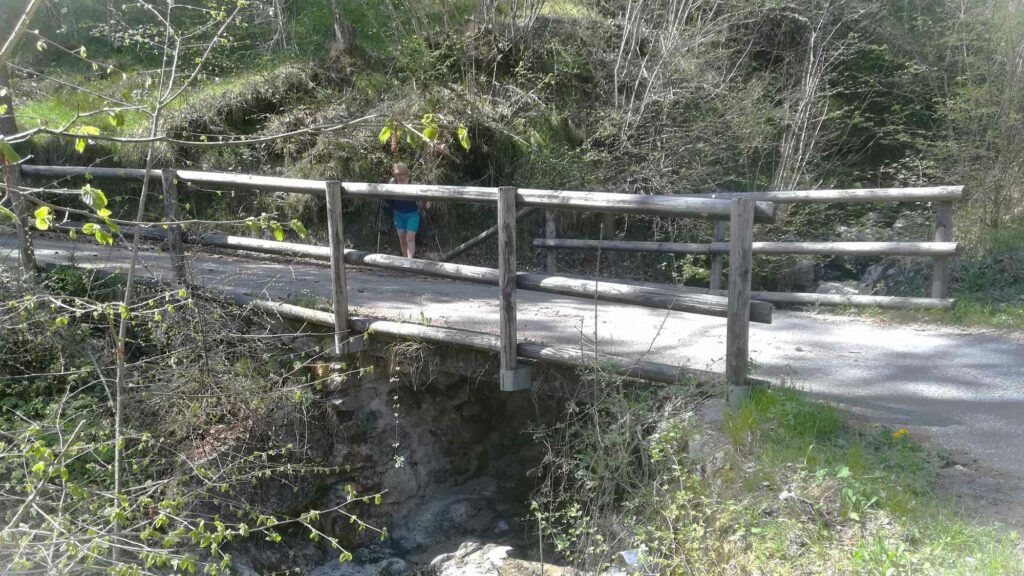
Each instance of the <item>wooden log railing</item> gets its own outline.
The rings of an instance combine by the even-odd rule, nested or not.
[[[730,200],[673,196],[651,196],[577,191],[400,184],[334,182],[251,175],[183,170],[151,171],[131,169],[75,167],[24,166],[25,175],[61,178],[89,177],[94,178],[140,179],[154,174],[174,199],[178,181],[218,188],[293,192],[326,196],[329,216],[328,253],[332,268],[332,298],[334,311],[330,323],[335,329],[335,354],[353,353],[350,334],[357,322],[348,317],[345,263],[350,261],[350,252],[344,249],[341,198],[378,198],[495,203],[498,208],[499,266],[497,270],[396,258],[379,255],[351,253],[351,258],[362,263],[373,262],[406,270],[472,278],[499,285],[500,327],[498,346],[501,357],[501,386],[504,391],[530,389],[529,368],[519,366],[517,358],[532,349],[518,342],[516,331],[516,287],[560,294],[584,295],[604,300],[728,317],[727,382],[734,386],[746,385],[749,320],[771,322],[771,304],[750,302],[749,267],[753,223],[774,221],[775,204],[747,199]],[[539,274],[521,274],[516,271],[515,224],[519,209],[572,210],[716,220],[730,219],[733,232],[733,251],[744,258],[733,261],[734,272],[746,265],[747,273],[730,280],[730,298],[653,289],[621,283],[603,283]],[[173,262],[184,255],[178,239],[176,206],[165,205],[165,219]],[[736,238],[745,239],[742,246],[735,246]],[[181,274],[178,281],[187,282],[187,275]],[[307,253],[320,252],[307,248]]]
[[[724,219],[730,218],[729,202],[718,199],[674,196],[644,196],[614,193],[533,189],[519,188],[516,194],[517,208],[530,207],[670,217]],[[470,186],[444,186],[417,184],[385,184],[342,182],[344,197],[349,198],[425,200],[446,200],[476,203],[498,203],[498,188]],[[229,188],[292,192],[320,195],[326,192],[326,181],[185,170],[177,170],[178,179],[196,184]],[[146,170],[138,169],[75,167],[25,166],[22,172],[27,175],[68,178],[89,176],[93,178],[142,179]],[[758,202],[755,211],[755,222],[770,222],[774,220],[775,208],[771,202]]]
[[[696,194],[687,196],[714,199],[744,199],[782,203],[864,203],[887,202],[932,202],[934,206],[934,230],[931,241],[917,242],[906,241],[888,242],[752,242],[752,253],[760,255],[904,256],[928,257],[934,260],[930,298],[767,292],[755,292],[755,298],[775,303],[832,305],[877,306],[888,308],[949,308],[955,302],[947,297],[949,282],[949,262],[959,248],[953,240],[952,223],[953,202],[962,198],[963,186],[936,186],[932,187],[855,189]],[[534,241],[534,246],[552,252],[562,249],[602,250],[657,253],[706,255],[710,257],[710,288],[700,291],[707,294],[719,294],[723,269],[723,255],[729,254],[732,244],[724,241],[724,222],[717,219],[714,223],[713,241],[709,243],[688,243],[539,238]]]
[[[959,248],[955,242],[937,241],[935,242],[752,242],[753,254],[770,255],[781,255],[785,254],[802,255],[877,256],[882,255],[913,256],[953,256]],[[729,254],[730,246],[729,242],[689,243],[630,241],[608,241],[581,239],[535,239],[534,246],[542,248],[575,249],[681,254],[718,255]]]
[[[518,289],[652,308],[723,317],[728,317],[728,307],[723,293],[713,295],[709,298],[702,294],[677,290],[673,286],[580,278],[536,273],[517,272],[515,278]],[[430,261],[349,249],[344,249],[344,260],[349,264],[495,286],[500,286],[499,269],[477,266]],[[224,249],[291,257],[302,257],[329,262],[331,255],[331,247],[219,234],[185,235],[185,243]],[[753,301],[750,305],[750,321],[767,324],[772,322],[773,307],[767,302]],[[141,230],[143,235],[153,239],[166,240],[167,231],[149,228]],[[69,223],[70,228],[81,229],[81,224]],[[130,226],[125,231],[133,230]]]
[[[490,238],[498,234],[499,224],[495,225],[485,230],[467,241],[444,253],[437,259],[442,262],[447,262],[466,252]],[[515,215],[517,220],[528,215],[537,209],[534,208],[524,208],[517,211]]]

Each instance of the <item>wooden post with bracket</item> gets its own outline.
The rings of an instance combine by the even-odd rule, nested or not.
[[[517,187],[499,187],[497,211],[498,221],[499,271],[500,347],[500,387],[502,391],[513,391],[528,390],[532,388],[531,366],[519,366],[518,361],[516,310],[517,259],[516,254],[516,203]]]
[[[342,213],[342,182],[329,180],[326,184],[326,192],[328,223],[328,234],[330,253],[332,288],[332,300],[335,323],[334,342],[334,353],[337,358],[363,350],[364,344],[363,337],[352,333],[349,325],[347,291],[344,251],[345,250]]]

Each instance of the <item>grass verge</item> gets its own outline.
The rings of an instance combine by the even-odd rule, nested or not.
[[[790,390],[757,390],[744,406],[719,418],[703,416],[690,390],[627,389],[606,385],[589,390],[590,397],[572,403],[565,422],[538,433],[550,448],[545,479],[535,498],[534,511],[545,538],[567,559],[589,570],[622,560],[621,550],[635,551],[638,572],[665,574],[1024,574],[1020,535],[1000,525],[983,525],[967,520],[961,505],[937,491],[936,482],[944,458],[918,444],[906,431],[853,423],[846,413]]]
[[[1004,329],[1024,329],[1024,304],[1000,303],[979,295],[967,295],[957,299],[952,308],[944,309],[894,310],[874,307],[861,308],[847,307],[836,308],[835,311],[843,315],[897,322],[933,324],[951,326],[976,327]]]

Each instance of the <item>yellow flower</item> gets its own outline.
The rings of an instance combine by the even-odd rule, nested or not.
[[[899,439],[908,434],[910,432],[906,429],[904,428],[896,431],[892,433],[893,438],[895,439]]]

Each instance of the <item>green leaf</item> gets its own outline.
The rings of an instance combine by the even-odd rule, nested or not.
[[[466,127],[460,125],[457,132],[458,139],[460,143],[464,150],[468,151],[470,148],[470,140],[468,135],[468,131]]]
[[[423,132],[424,137],[432,141],[436,139],[438,135],[438,127],[430,125],[426,127]]]
[[[40,230],[45,230],[49,229],[52,219],[52,215],[50,212],[50,208],[46,206],[43,206],[38,209],[34,213],[36,220],[36,227]]]
[[[86,146],[86,140],[82,138],[77,138],[74,147],[76,151],[80,153],[84,153]]]
[[[87,125],[83,125],[71,129],[70,133],[79,135],[92,136],[99,135],[101,132],[99,128],[94,126]]]
[[[378,137],[378,141],[382,143],[386,142],[390,138],[392,134],[392,127],[389,125],[385,125],[382,129]]]
[[[96,239],[100,244],[111,245],[113,244],[113,237],[100,228],[98,228],[94,235]]]
[[[57,318],[54,321],[55,326],[60,327],[67,326],[69,322],[69,320],[67,316],[61,316]]]
[[[38,462],[31,469],[34,474],[41,475],[45,472],[45,462]]]
[[[7,163],[15,163],[21,160],[20,156],[19,156],[10,144],[5,141],[0,140],[0,152],[3,156]]]
[[[47,45],[45,41],[43,40],[39,40],[36,44],[36,49],[41,52],[47,49]]]
[[[7,208],[0,205],[0,216],[1,216],[13,222],[17,220],[16,214]]]
[[[124,123],[124,116],[122,111],[118,110],[108,111],[108,120],[113,127],[117,128],[121,127]]]
[[[96,224],[94,223],[85,223],[82,229],[83,233],[90,235],[95,234],[95,232],[102,229]]]
[[[275,239],[278,241],[284,241],[284,231],[280,224],[274,221],[271,225]]]
[[[100,208],[102,209],[97,210],[97,214],[102,218],[108,218],[113,213],[108,209],[104,208]]]
[[[77,238],[77,232],[73,229],[69,231],[69,238],[72,240],[76,240]]]
[[[85,47],[81,46],[79,50],[77,51],[82,59],[87,57],[87,51]]]
[[[108,219],[104,218],[103,221],[109,229],[113,232],[118,232],[120,229],[118,225]]]
[[[4,115],[7,113],[8,107],[6,104],[0,104],[0,115]]]
[[[99,211],[105,208],[108,204],[108,200],[102,190],[93,187],[87,184],[81,189],[82,199],[86,205]]]
[[[301,237],[299,238],[305,238],[307,235],[307,230],[303,224],[297,219],[293,219],[290,223],[290,227]]]
[[[352,560],[353,556],[350,552],[346,551],[339,556],[339,563],[344,563]]]

